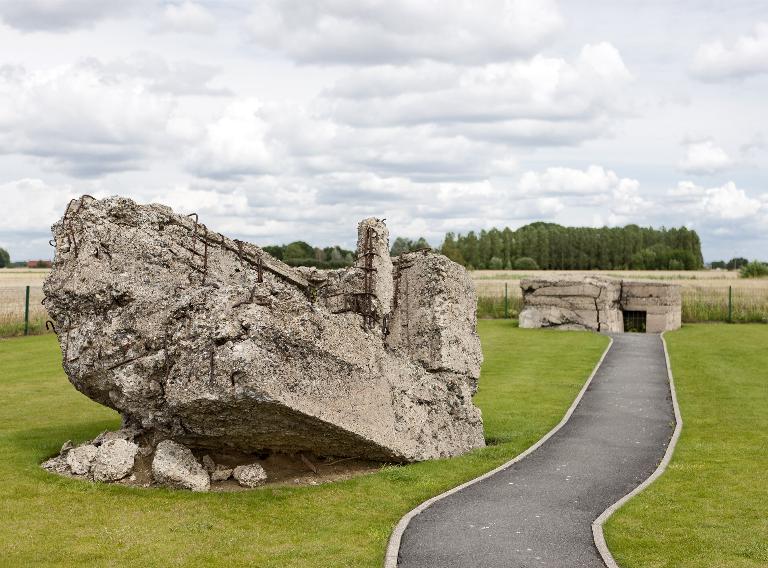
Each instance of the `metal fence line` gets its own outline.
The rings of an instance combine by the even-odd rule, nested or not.
[[[768,323],[768,281],[765,286],[743,287],[731,285],[725,286],[706,286],[684,285],[682,289],[682,319],[684,323],[709,322],[753,323]],[[46,333],[45,324],[48,316],[41,302],[43,298],[42,286],[26,286],[0,287],[0,337]],[[475,281],[478,298],[477,316],[481,318],[512,319],[517,318],[522,307],[522,293],[517,281]]]
[[[682,299],[682,319],[684,323],[711,322],[752,323],[768,323],[768,282],[763,286],[750,286],[746,287],[730,285],[711,286],[683,285],[681,289]],[[475,281],[478,298],[478,318],[516,318],[522,306],[522,293],[517,281]]]

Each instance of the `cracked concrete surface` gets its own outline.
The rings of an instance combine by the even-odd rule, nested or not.
[[[556,276],[522,279],[523,305],[519,318],[520,328],[537,328],[548,327],[572,330],[591,330],[600,332],[619,333],[624,331],[623,315],[626,310],[641,313],[648,332],[655,333],[679,328],[681,324],[681,293],[679,285],[665,282],[634,281],[598,276]]]
[[[358,227],[358,261],[349,269],[330,271],[290,267],[252,244],[228,238],[207,228],[196,216],[182,216],[161,205],[142,205],[120,197],[98,200],[86,196],[70,203],[63,219],[53,225],[56,253],[53,269],[44,286],[46,308],[56,323],[64,369],[73,386],[91,398],[121,413],[125,426],[139,430],[141,443],[150,447],[167,438],[195,449],[228,449],[241,452],[309,452],[321,456],[349,456],[386,461],[405,462],[457,455],[484,445],[481,415],[472,402],[482,358],[476,328],[474,283],[463,268],[439,254],[425,251],[390,259],[387,227],[379,219],[364,219]]]

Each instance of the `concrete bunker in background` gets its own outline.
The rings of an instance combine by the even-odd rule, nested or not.
[[[525,279],[521,281],[524,307],[520,314],[520,328],[543,328],[547,327],[563,329],[591,330],[610,333],[633,332],[658,333],[679,328],[681,324],[681,294],[679,285],[659,282],[634,281],[603,277],[559,277]]]

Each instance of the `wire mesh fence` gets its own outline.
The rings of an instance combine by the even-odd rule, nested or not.
[[[744,288],[734,286],[722,287],[708,287],[687,286],[682,288],[682,322],[725,322],[748,323],[768,323],[768,282],[765,288],[748,287]]]
[[[682,285],[682,319],[683,323],[708,322],[760,323],[768,323],[768,280],[764,286],[751,286],[745,287],[729,285],[717,286],[708,285],[704,286]],[[501,318],[505,317],[516,318],[522,308],[522,293],[518,281],[488,280],[479,280],[475,282],[478,298],[478,318]]]
[[[45,323],[48,318],[47,312],[41,303],[43,296],[42,286],[13,286],[11,287],[0,287],[0,337],[9,337],[30,334],[46,333]]]
[[[685,285],[682,289],[682,319],[684,323],[703,322],[768,323],[768,280],[764,287],[712,286]],[[45,323],[48,316],[42,304],[43,294],[41,285],[0,287],[0,337],[10,337],[28,334],[46,333]],[[477,314],[479,318],[517,318],[524,302],[518,281],[480,280],[475,282],[478,296]],[[27,288],[29,288],[28,313],[27,308]]]

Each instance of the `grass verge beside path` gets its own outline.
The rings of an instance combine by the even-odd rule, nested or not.
[[[605,531],[608,546],[622,568],[754,568],[768,566],[768,325],[692,325],[666,335],[677,393],[684,424],[671,464],[662,477],[618,511],[607,523]]]
[[[264,489],[245,492],[199,494],[161,489],[147,490],[96,484],[61,478],[40,470],[38,463],[55,452],[65,440],[83,441],[119,424],[117,415],[74,391],[60,369],[60,353],[53,335],[0,341],[0,517],[0,557],[5,566],[154,566],[169,566],[352,567],[381,566],[389,532],[403,514],[428,498],[500,465],[532,444],[558,422],[578,392],[607,344],[606,337],[588,333],[517,329],[508,321],[481,321],[479,328],[486,358],[476,402],[483,410],[487,435],[494,445],[459,458],[384,468],[381,472],[344,482],[313,487]]]

